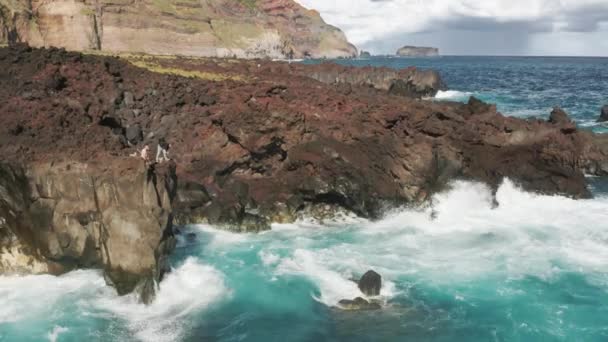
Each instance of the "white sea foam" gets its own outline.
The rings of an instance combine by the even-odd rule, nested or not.
[[[576,200],[558,196],[545,196],[524,192],[507,179],[495,195],[500,207],[494,208],[491,190],[483,184],[459,181],[452,184],[451,190],[434,196],[432,209],[414,210],[402,210],[377,222],[360,222],[354,227],[333,227],[324,229],[294,228],[272,232],[266,237],[268,248],[259,253],[264,265],[275,270],[277,276],[298,274],[306,277],[315,283],[320,293],[318,300],[332,307],[341,299],[362,296],[353,279],[369,269],[374,269],[383,276],[382,297],[390,299],[400,293],[395,284],[398,279],[411,278],[424,282],[447,285],[489,277],[516,279],[529,275],[548,279],[562,272],[585,272],[600,285],[608,286],[608,199]],[[275,248],[292,249],[291,253],[277,262]]]
[[[437,100],[463,101],[465,101],[469,99],[473,94],[474,93],[454,90],[448,90],[446,91],[440,91],[435,95],[434,99]]]
[[[556,270],[555,265],[591,272],[608,272],[608,201],[602,198],[578,201],[558,196],[542,196],[524,192],[506,180],[495,195],[501,206],[493,210],[489,189],[481,185],[467,182],[455,182],[451,191],[435,196],[434,200],[435,220],[429,211],[404,211],[379,222],[370,224],[364,231],[367,235],[391,236],[386,240],[385,248],[396,251],[400,249],[403,260],[399,267],[418,272],[435,281],[461,279],[505,272],[511,276],[532,275],[549,278]]]
[[[57,326],[54,326],[53,330],[47,334],[47,337],[50,342],[57,342],[58,340],[59,335],[68,331],[69,331],[69,329],[61,326],[55,325]]]
[[[140,304],[134,296],[118,297],[104,297],[96,301],[95,305],[100,308],[111,312],[127,321],[129,329],[134,333],[136,338],[142,341],[178,341],[182,339],[184,334],[188,329],[191,321],[186,316],[199,312],[230,294],[229,290],[224,283],[224,275],[211,266],[200,263],[197,259],[190,257],[182,265],[167,276],[160,285],[155,301],[149,305]]]
[[[60,300],[64,299],[72,294],[85,292],[91,294],[104,288],[105,283],[100,273],[96,271],[75,271],[68,274],[57,277],[49,275],[9,276],[0,277],[0,323],[16,322],[40,315],[50,314],[53,308]]]

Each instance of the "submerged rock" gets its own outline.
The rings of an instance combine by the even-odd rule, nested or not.
[[[341,309],[351,311],[360,311],[375,310],[379,310],[383,307],[380,304],[374,301],[368,301],[360,297],[358,297],[353,300],[346,300],[346,299],[339,301],[338,305]]]
[[[379,274],[372,270],[369,270],[362,276],[358,283],[358,286],[361,292],[367,296],[376,296],[380,295],[381,284],[382,282],[380,274]]]

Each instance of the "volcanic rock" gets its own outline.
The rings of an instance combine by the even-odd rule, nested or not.
[[[349,311],[361,311],[378,310],[382,308],[380,304],[374,301],[370,302],[360,297],[358,297],[353,300],[340,300],[338,304],[339,308]]]
[[[129,126],[126,130],[125,134],[126,138],[132,145],[136,145],[143,140],[143,133],[141,128],[139,125],[135,124],[136,125]]]
[[[494,106],[472,99],[468,104],[426,101],[388,94],[391,83],[402,75],[415,75],[414,69],[393,71],[382,68],[356,69],[329,64],[311,65],[265,61],[229,61],[206,59],[132,57],[128,60],[80,54],[57,49],[33,49],[22,45],[0,49],[0,153],[0,273],[62,273],[74,268],[103,268],[107,280],[122,294],[138,289],[144,301],[152,301],[154,285],[167,270],[167,256],[175,245],[172,223],[207,223],[241,232],[267,230],[272,222],[293,222],[301,213],[349,213],[374,220],[392,207],[421,204],[455,178],[484,182],[494,189],[507,177],[528,191],[588,198],[586,173],[601,176],[608,174],[608,138],[581,130],[567,131],[568,124],[556,114],[552,122],[519,119],[500,115]],[[138,148],[127,143],[126,130],[137,125],[146,131],[143,143],[152,144],[163,136],[171,145],[172,163],[148,165],[137,156]],[[124,105],[125,92],[133,93],[133,107],[142,111],[137,117]],[[153,63],[155,72],[131,65],[144,60]],[[62,80],[60,86],[47,87],[49,78]],[[193,77],[183,77],[165,72],[172,69]],[[336,87],[337,76],[351,87]],[[202,106],[201,94],[214,98]]]
[[[608,105],[606,105],[602,107],[600,117],[598,118],[598,122],[604,122],[608,121]]]
[[[569,116],[562,108],[557,107],[553,109],[550,115],[549,122],[553,124],[561,126],[561,131],[566,134],[572,133],[576,131],[576,125],[570,120]]]
[[[380,295],[381,284],[382,282],[380,274],[379,274],[372,270],[369,270],[362,276],[358,283],[358,286],[362,293],[369,297],[376,296]]]

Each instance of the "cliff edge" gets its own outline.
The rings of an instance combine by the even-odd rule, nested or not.
[[[77,51],[98,50],[115,53],[143,53],[159,55],[170,55],[257,58],[325,58],[356,57],[357,50],[339,29],[326,24],[315,10],[308,10],[291,0],[211,0],[195,1],[145,0],[141,1],[121,0],[58,0],[54,1],[34,0],[0,0],[0,44],[15,42],[25,42],[34,47],[61,47]]]

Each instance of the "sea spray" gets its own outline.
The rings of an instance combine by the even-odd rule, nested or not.
[[[526,193],[507,179],[495,193],[499,206],[495,208],[491,190],[483,184],[459,181],[452,183],[449,190],[434,197],[432,208],[406,209],[391,213],[379,221],[336,222],[325,225],[309,222],[273,226],[275,230],[261,234],[238,234],[216,230],[209,226],[192,226],[181,229],[196,236],[181,241],[174,257],[175,270],[161,283],[156,301],[147,307],[137,303],[133,297],[117,297],[112,289],[106,287],[99,273],[78,271],[61,277],[33,276],[26,282],[13,277],[0,277],[0,312],[12,319],[0,326],[0,335],[23,341],[45,340],[57,325],[68,330],[58,335],[58,341],[80,341],[83,335],[92,340],[188,341],[207,340],[231,340],[238,337],[248,341],[265,341],[287,336],[294,340],[367,340],[378,338],[388,341],[417,340],[451,340],[456,336],[466,336],[469,341],[507,340],[603,340],[608,335],[608,198],[600,196],[594,199],[580,200]],[[383,309],[373,314],[340,312],[335,306],[338,301],[362,295],[354,282],[369,268],[383,275],[383,286],[380,297],[384,302]],[[43,291],[49,292],[44,305],[37,305],[31,298],[43,297]],[[24,336],[25,326],[33,328]]]
[[[197,258],[191,257],[185,260],[182,265],[168,275],[161,284],[154,302],[149,305],[140,304],[134,295],[122,297],[107,297],[101,298],[94,304],[100,308],[113,313],[127,321],[129,328],[140,341],[181,341],[191,325],[187,316],[199,313],[208,306],[229,295],[230,291],[224,284],[224,276],[213,267],[203,264]]]

